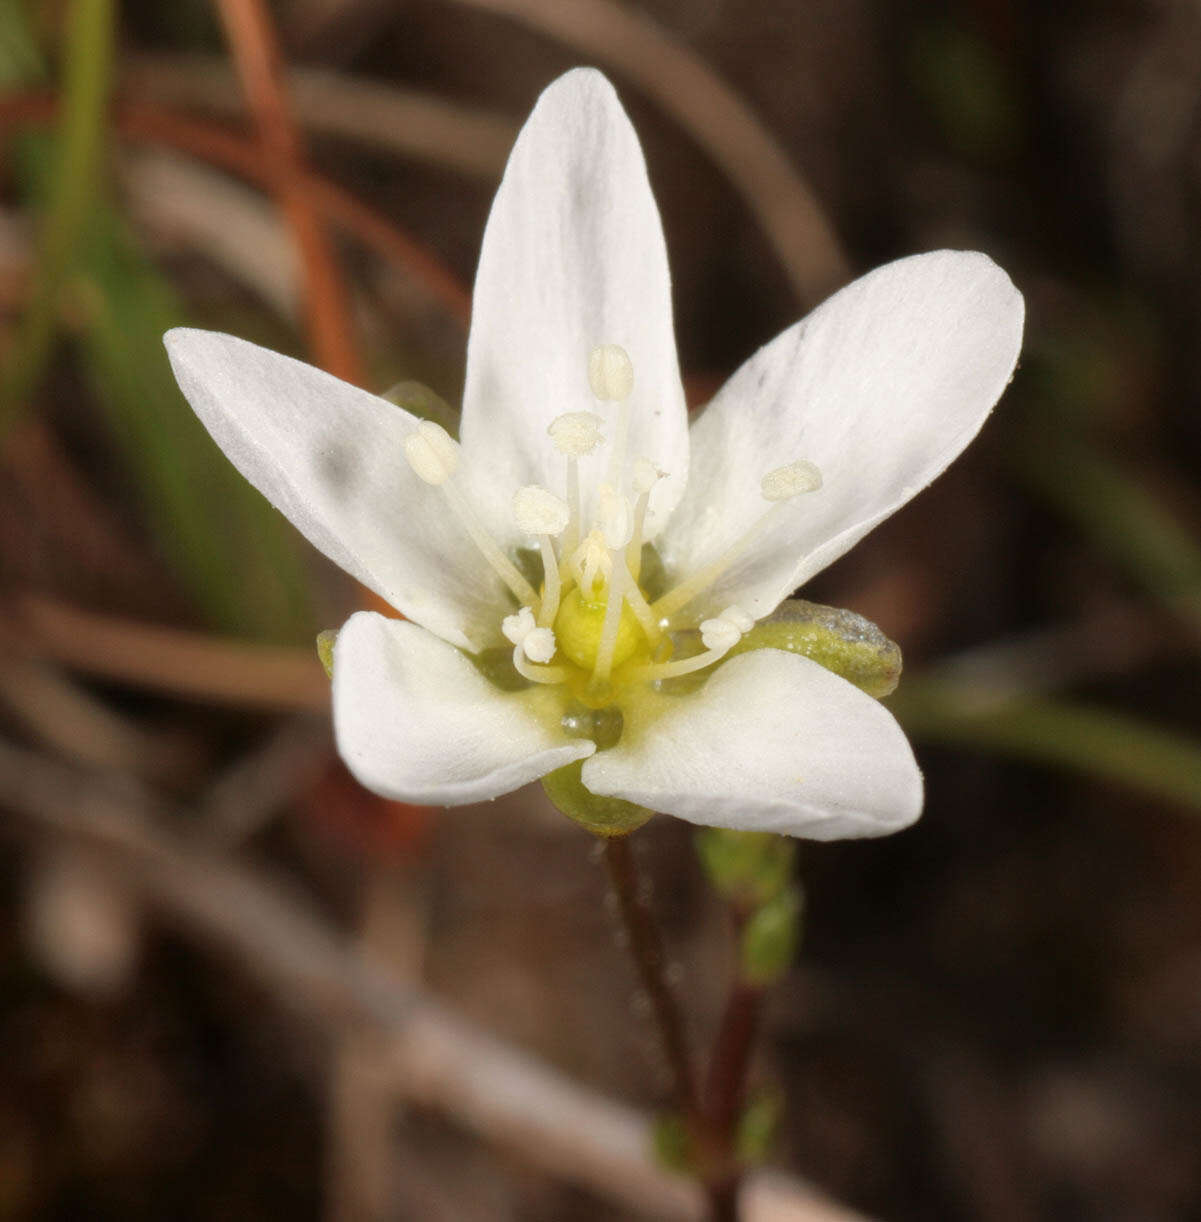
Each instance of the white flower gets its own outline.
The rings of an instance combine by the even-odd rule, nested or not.
[[[674,342],[666,248],[638,141],[608,82],[594,70],[574,70],[546,90],[516,143],[488,222],[477,276],[459,445],[435,425],[310,367],[226,335],[177,329],[166,340],[175,373],[192,406],[233,462],[325,554],[403,613],[408,622],[360,611],[338,634],[332,696],[338,749],[367,788],[410,802],[446,805],[486,800],[580,759],[586,787],[696,822],[826,839],[883,834],[911,823],[921,811],[922,781],[903,733],[882,705],[808,658],[768,648],[721,659],[748,628],[932,480],[975,435],[1011,376],[1021,342],[1022,297],[984,254],[942,251],[899,260],[856,281],[751,357],[689,429]],[[614,746],[579,737],[580,707],[620,708],[622,732]],[[508,647],[513,642],[511,683],[495,684],[471,655]],[[661,594],[639,566],[642,541],[654,542],[667,576]],[[545,581],[522,562],[521,549],[541,558]],[[708,672],[705,683],[669,681],[688,671]],[[682,628],[693,645],[672,656]]]

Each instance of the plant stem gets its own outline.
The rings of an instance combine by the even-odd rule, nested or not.
[[[627,836],[615,836],[603,840],[604,861],[628,939],[629,951],[642,986],[650,999],[665,1056],[671,1071],[677,1103],[692,1125],[701,1117],[700,1099],[680,1005],[666,977],[662,941],[649,906],[642,894],[635,860]]]
[[[705,1096],[706,1119],[717,1138],[725,1145],[732,1145],[735,1127],[745,1098],[746,1079],[759,1023],[763,994],[762,989],[738,978],[731,988],[714,1046]]]
[[[54,151],[56,160],[51,191],[41,232],[31,299],[12,350],[14,357],[0,384],[0,432],[5,431],[26,407],[51,355],[62,289],[70,274],[76,250],[96,196],[104,142],[114,34],[113,0],[75,0],[68,13],[62,89],[61,130]]]

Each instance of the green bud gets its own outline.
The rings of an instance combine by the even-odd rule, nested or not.
[[[328,677],[332,680],[333,676],[334,654],[334,648],[338,634],[337,630],[322,630],[316,637],[316,648],[319,659]]]
[[[802,895],[798,887],[789,887],[780,892],[751,915],[743,928],[740,949],[740,966],[745,982],[758,987],[765,987],[778,981],[788,970],[799,943],[802,908]]]
[[[901,674],[902,662],[900,648],[885,636],[877,626],[855,613],[798,599],[785,601],[773,614],[756,624],[729,652],[728,658],[754,649],[774,648],[806,656],[852,683],[871,696],[881,698],[895,690]]]
[[[662,1168],[678,1174],[691,1175],[695,1168],[695,1158],[692,1135],[686,1122],[679,1113],[662,1113],[654,1119],[652,1130],[652,1147],[655,1160]]]
[[[453,438],[458,439],[460,413],[432,389],[417,381],[406,380],[397,383],[384,392],[381,397],[405,409],[420,419],[429,420],[439,425]]]
[[[622,799],[595,794],[586,788],[581,779],[583,761],[577,761],[542,777],[542,785],[551,802],[563,813],[590,832],[601,837],[621,836],[633,831],[647,822],[651,817],[653,812]]]
[[[756,1093],[747,1104],[739,1118],[734,1141],[736,1157],[743,1166],[756,1166],[766,1161],[778,1131],[784,1108],[783,1094],[778,1090],[769,1088]]]
[[[705,827],[695,834],[695,847],[702,866],[712,886],[727,899],[743,907],[760,907],[783,889],[791,879],[796,853],[796,840],[771,833]]]

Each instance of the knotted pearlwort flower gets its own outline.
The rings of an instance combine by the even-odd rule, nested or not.
[[[475,290],[460,443],[437,425],[303,364],[225,335],[178,329],[166,338],[175,373],[191,404],[232,461],[324,553],[402,612],[408,622],[361,611],[340,630],[334,654],[333,699],[338,749],[369,789],[412,802],[451,805],[486,799],[578,762],[586,790],[703,823],[824,838],[883,834],[909,824],[921,812],[921,777],[904,736],[885,707],[805,656],[768,648],[726,655],[759,619],[935,477],[972,439],[1011,376],[1020,344],[1023,301],[1004,273],[982,254],[942,251],[901,260],[861,278],[753,355],[689,428],[674,343],[666,249],[638,141],[608,82],[593,70],[575,70],[546,90],[516,143],[486,229]]]

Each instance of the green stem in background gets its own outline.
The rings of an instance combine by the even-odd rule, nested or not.
[[[106,105],[111,85],[114,23],[113,0],[73,0],[68,15],[64,58],[62,119],[52,191],[39,242],[37,262],[32,279],[32,296],[12,350],[13,356],[0,388],[0,435],[12,425],[35,389],[51,355],[62,288],[70,275],[81,231],[95,202],[106,119]]]
[[[922,741],[973,747],[1025,759],[1061,765],[1095,777],[1111,780],[1175,801],[1201,813],[1201,743],[1119,713],[1062,701],[1023,699],[983,705],[956,684],[917,676],[906,679],[888,705],[909,734]]]
[[[1100,551],[1116,563],[1172,613],[1195,630],[1201,629],[1201,545],[1152,491],[1147,484],[1086,442],[1065,438],[1049,439],[1043,431],[1036,440],[1022,447],[1016,455],[1022,473],[1057,510],[1075,522]]]

